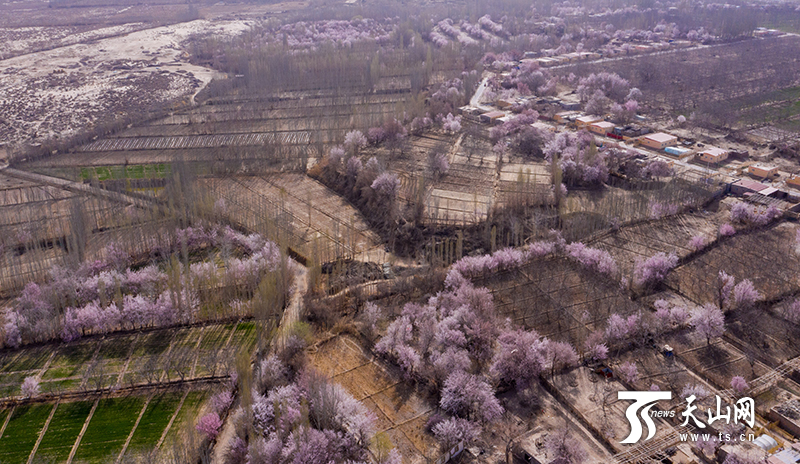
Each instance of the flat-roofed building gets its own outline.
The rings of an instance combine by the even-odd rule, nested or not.
[[[698,159],[703,162],[714,164],[718,164],[727,159],[729,155],[729,151],[724,149],[712,146],[707,146],[704,150],[698,153]]]
[[[604,136],[608,133],[613,131],[614,127],[615,127],[613,123],[605,121],[599,121],[589,125],[588,129],[592,132],[600,135]]]
[[[800,437],[800,400],[794,399],[772,407],[769,412],[769,418],[774,421],[777,421],[780,427],[796,437]]]
[[[565,124],[569,122],[573,121],[578,117],[579,113],[574,111],[566,111],[560,112],[555,114],[553,119],[560,124]]]
[[[661,132],[656,132],[658,133],[649,134],[640,139],[642,145],[653,149],[660,150],[664,149],[668,146],[676,145],[678,140],[675,136]]]
[[[769,186],[751,180],[745,179],[741,179],[731,184],[731,192],[735,195],[743,195],[747,193],[759,193],[769,188]]]
[[[506,113],[502,111],[491,111],[480,115],[481,122],[487,123],[491,123],[496,120],[506,115]]]
[[[764,164],[760,163],[756,163],[748,167],[748,173],[753,176],[761,178],[765,178],[772,177],[778,175],[778,167]]]
[[[590,125],[596,122],[602,121],[604,119],[600,116],[592,115],[587,115],[579,117],[575,120],[577,128],[581,129],[582,128],[586,128]]]

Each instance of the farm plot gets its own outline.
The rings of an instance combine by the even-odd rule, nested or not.
[[[101,399],[85,433],[82,438],[73,461],[79,463],[100,463],[113,461],[119,453],[133,427],[146,400],[144,397],[131,396],[127,397]]]
[[[15,178],[0,174],[0,253],[0,291],[8,292],[19,290],[28,282],[41,280],[54,264],[64,265],[67,254],[67,239],[75,229],[74,213],[80,212],[83,219],[82,225],[91,242],[96,242],[96,235],[115,234],[115,228],[121,224],[130,224],[132,211],[106,199],[88,195],[79,195],[57,187],[24,181],[16,182]],[[102,249],[108,243],[103,243],[96,247],[87,245],[87,258]]]
[[[571,436],[580,443],[582,447],[588,454],[585,464],[604,464],[612,461],[611,453],[599,442],[592,436],[590,431],[584,428],[573,414],[562,405],[542,386],[537,384],[531,387],[539,403],[539,409],[533,411],[528,407],[517,404],[516,395],[511,394],[503,395],[504,404],[511,420],[519,424],[527,423],[526,427],[531,429],[515,440],[518,445],[526,451],[535,450],[543,450],[545,442],[552,431],[568,427],[571,431]]]
[[[135,456],[152,450],[164,436],[170,436],[174,440],[180,437],[180,432],[175,429],[193,422],[197,412],[208,396],[208,392],[200,390],[190,391],[167,391],[146,396],[135,395],[78,401],[17,406],[0,412],[0,424],[11,414],[0,441],[0,462],[26,462],[39,436],[43,435],[33,462],[66,462],[79,437],[82,428],[92,413],[85,432],[80,440],[72,463],[102,463],[113,462],[122,450],[124,443],[131,437],[125,456]],[[168,428],[173,417],[177,417],[169,430]],[[51,418],[45,430],[46,420],[52,414]]]
[[[408,140],[408,150],[404,150],[403,155],[398,157],[396,153],[381,149],[377,151],[377,157],[397,175],[401,182],[401,187],[398,194],[400,200],[407,203],[415,201],[421,180],[425,181],[426,194],[429,194],[430,187],[437,183],[432,179],[428,164],[428,155],[433,152],[448,154],[448,158],[456,141],[454,137],[437,134],[427,134],[423,136],[411,136]]]
[[[338,133],[347,129],[355,113],[361,119],[372,119],[377,123],[389,116],[395,107],[394,103],[383,104],[378,102],[373,106],[334,106],[264,110],[254,102],[246,106],[236,105],[226,105],[214,106],[214,112],[203,112],[197,111],[186,114],[175,115],[152,124],[135,127],[118,134],[118,138],[149,136],[190,136],[202,134],[226,134],[271,133],[279,134],[292,133],[306,133],[313,136],[314,141],[336,142],[331,138],[325,139],[326,132]],[[305,103],[295,102],[295,106]]]
[[[684,385],[699,383],[698,379],[683,363],[678,361],[674,356],[669,358],[660,351],[651,347],[638,347],[620,354],[618,362],[621,364],[627,362],[635,363],[639,374],[637,380],[631,384],[631,388],[644,391],[649,389],[654,385],[664,391],[680,392]]]
[[[52,353],[47,347],[40,346],[16,352],[4,351],[3,367],[0,371],[0,395],[5,396],[11,396],[18,395],[20,390],[20,385],[26,376],[39,374],[41,370],[46,364]]]
[[[65,462],[69,455],[86,419],[91,411],[94,401],[80,401],[67,403],[59,403],[37,450],[36,457],[49,459],[55,462]]]
[[[112,166],[128,164],[139,165],[173,163],[179,160],[189,163],[218,163],[227,162],[228,166],[238,169],[243,161],[259,162],[296,161],[308,156],[317,156],[317,149],[306,143],[292,145],[270,144],[262,144],[251,146],[224,146],[209,148],[188,148],[167,150],[145,149],[128,151],[121,150],[69,153],[32,162],[25,167],[33,171],[56,175],[60,172],[66,172],[68,177],[76,178],[79,167],[96,166]]]
[[[439,224],[472,224],[485,220],[495,201],[495,186],[497,174],[496,156],[467,148],[472,142],[470,137],[466,137],[463,144],[448,148],[449,168],[445,176],[435,183],[426,197],[425,217],[428,222]]]
[[[138,165],[116,166],[105,166],[82,168],[80,170],[80,176],[81,180],[87,180],[96,179],[100,181],[126,179],[141,179],[162,178],[169,177],[171,173],[171,166],[167,164],[157,164],[153,165]]]
[[[480,155],[468,153],[460,149],[450,160],[450,167],[445,176],[439,181],[431,192],[426,205],[426,216],[427,220],[434,223],[453,224],[472,224],[485,220],[495,201],[494,186],[497,174],[496,159],[494,155]]]
[[[338,256],[352,256],[371,249],[380,243],[379,237],[370,230],[365,220],[358,211],[336,194],[317,182],[301,174],[284,174],[263,178],[251,177],[208,178],[199,182],[215,197],[226,200],[229,218],[247,228],[271,238],[286,239],[297,252],[307,257],[316,256],[322,261],[331,260]]]
[[[297,144],[306,144],[310,141],[309,132],[281,132],[276,133],[221,134],[161,137],[162,136],[109,138],[96,141],[84,146],[81,150],[88,152],[133,151],[140,150],[169,150],[211,148],[230,146],[238,147],[262,145],[268,143]]]
[[[489,288],[492,292],[498,315],[511,318],[513,322],[536,330],[541,335],[550,337],[556,335],[579,345],[588,333],[596,329],[602,329],[608,316],[614,312],[625,315],[638,311],[641,307],[621,292],[618,284],[582,270],[576,265],[564,258],[551,258],[533,262],[515,270],[499,273],[474,283]]]
[[[17,406],[10,412],[11,416],[0,440],[0,462],[18,463],[26,462],[38,438],[39,433],[44,425],[54,406],[50,404],[34,404]]]
[[[156,330],[138,334],[108,335],[104,338],[96,337],[58,345],[54,344],[20,349],[16,352],[4,351],[0,371],[0,393],[6,397],[19,395],[21,382],[28,376],[40,376],[42,393],[55,395],[116,386],[133,387],[180,379],[185,380],[225,375],[225,366],[230,365],[238,349],[248,349],[254,345],[260,326],[257,322],[247,321],[233,324],[211,324],[203,326]]]
[[[760,308],[748,310],[731,312],[726,317],[726,331],[725,339],[734,345],[748,357],[759,361],[771,367],[776,367],[781,364],[800,355],[800,347],[797,342],[800,338],[800,326],[786,321],[776,314],[780,310],[766,311]]]
[[[101,344],[96,340],[85,340],[59,346],[51,360],[47,370],[42,374],[42,390],[46,392],[52,391],[77,389],[80,385],[89,363],[94,357]]]
[[[377,429],[387,434],[404,459],[404,463],[424,463],[427,457],[434,457],[431,451],[438,448],[433,436],[425,432],[425,424],[434,408],[417,394],[412,386],[400,380],[392,374],[352,337],[344,335],[329,340],[321,344],[316,352],[311,355],[311,364],[323,374],[328,375],[373,412],[377,418]]]
[[[164,446],[172,445],[181,441],[184,439],[187,428],[194,427],[195,421],[209,396],[209,391],[198,390],[196,391],[189,391],[184,395],[183,402],[180,407],[174,414],[174,421],[164,436]]]
[[[690,262],[676,269],[667,280],[668,284],[698,303],[715,301],[715,289],[718,272],[722,270],[735,277],[737,282],[743,279],[750,279],[758,291],[768,300],[773,300],[787,294],[797,291],[799,282],[797,277],[800,273],[800,263],[796,256],[794,238],[798,226],[788,223],[783,223],[768,229],[738,234],[725,240],[717,246],[699,255]]]
[[[224,111],[231,111],[245,115],[251,112],[274,110],[302,111],[304,107],[312,110],[331,111],[332,107],[363,107],[383,104],[393,107],[398,103],[406,102],[407,96],[402,92],[374,93],[357,89],[351,89],[347,91],[319,89],[315,90],[286,91],[277,94],[259,95],[245,94],[241,93],[210,98],[205,105],[192,109],[192,113],[216,113],[220,107]],[[302,105],[298,105],[298,101],[302,101]]]
[[[487,155],[476,147],[485,148],[490,154],[490,147],[484,147],[485,143],[476,140],[469,136],[457,139],[451,136],[441,135],[427,135],[411,138],[409,142],[410,150],[406,157],[398,159],[394,156],[388,163],[401,180],[399,198],[406,203],[414,202],[418,194],[420,180],[425,178],[425,221],[437,224],[472,224],[486,219],[494,201],[494,188],[496,173],[496,156],[491,154]],[[428,156],[432,153],[443,153],[448,157],[449,168],[444,176],[438,179],[432,179],[428,164]]]
[[[682,214],[657,220],[622,227],[618,230],[603,236],[598,241],[592,242],[592,246],[609,252],[615,259],[623,275],[631,276],[636,260],[644,260],[659,252],[676,254],[680,259],[695,251],[690,245],[691,239],[696,236],[702,236],[708,244],[717,238],[719,225],[723,220],[719,215],[703,214]]]
[[[533,200],[539,203],[545,203],[551,196],[551,174],[549,165],[544,162],[526,162],[520,159],[509,163],[503,163],[500,168],[498,183],[498,204],[503,205],[508,205],[519,199]]]
[[[713,340],[709,343],[702,337],[692,332],[682,331],[671,334],[666,338],[666,342],[675,349],[675,354],[679,361],[716,388],[722,390],[730,388],[730,381],[733,376],[740,375],[744,377],[749,381],[768,372],[769,368],[765,365],[751,358],[731,344],[724,338]]]
[[[132,436],[126,455],[134,455],[150,449],[155,444],[156,444],[164,432],[171,418],[176,412],[183,394],[179,392],[168,392],[157,396],[151,399],[137,427]]]

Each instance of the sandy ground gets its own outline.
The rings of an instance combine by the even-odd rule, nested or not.
[[[217,21],[196,20],[188,22],[138,31],[123,35],[93,41],[94,33],[78,39],[92,42],[75,44],[20,56],[0,61],[0,142],[16,142],[58,135],[65,136],[82,129],[113,112],[119,114],[129,110],[146,109],[149,105],[186,96],[191,97],[219,73],[211,69],[188,63],[188,55],[181,45],[193,34],[210,34],[220,38],[233,36],[247,30],[250,25],[250,21]],[[118,26],[122,31],[127,26]]]
[[[109,37],[131,32],[146,27],[144,23],[137,22],[85,30],[77,26],[43,27],[23,27],[19,28],[9,27],[0,27],[0,38],[2,38],[2,46],[0,50],[0,59],[5,59],[26,53],[57,47],[62,47],[102,38]]]

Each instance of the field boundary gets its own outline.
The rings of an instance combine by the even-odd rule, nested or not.
[[[0,429],[0,437],[1,439],[3,435],[7,426],[10,421],[11,417],[15,411],[16,407],[14,404],[6,417],[4,422],[1,428]]]
[[[188,395],[188,389],[182,397],[175,411],[167,424],[158,441],[155,446],[156,449],[159,449],[165,440],[174,422],[179,414],[186,399]]]
[[[49,427],[49,425],[60,403],[60,400],[54,404],[46,421],[39,432],[39,435],[35,444],[28,457],[27,464],[31,464],[46,433]]]
[[[66,464],[71,464],[73,460],[81,441],[98,406],[101,398],[98,396],[95,400],[93,405],[90,411],[85,420],[81,430],[79,433],[67,459]]]
[[[125,442],[115,462],[115,463],[119,463],[122,459],[131,441],[134,434],[137,429],[139,424],[147,409],[149,404],[154,396],[154,392],[149,395],[149,396],[145,402]]]
[[[138,394],[142,392],[165,390],[172,388],[186,388],[187,393],[196,385],[215,384],[222,383],[230,380],[230,375],[221,375],[205,376],[196,378],[181,380],[177,379],[166,382],[162,382],[149,384],[139,384],[120,388],[108,387],[85,391],[77,391],[65,392],[54,394],[45,394],[32,398],[27,398],[13,397],[0,399],[0,408],[28,404],[49,403],[54,401],[79,400],[96,395],[104,398],[120,397],[132,394]]]

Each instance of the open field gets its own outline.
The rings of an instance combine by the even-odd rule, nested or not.
[[[596,241],[592,242],[592,246],[608,251],[615,259],[621,270],[623,275],[631,277],[636,260],[644,260],[659,252],[675,254],[678,258],[683,258],[694,252],[689,243],[694,236],[702,236],[709,243],[717,239],[719,226],[725,222],[727,213],[715,213],[705,213],[683,214],[659,220],[646,222],[622,227],[618,230],[602,236]]]
[[[800,284],[797,280],[800,267],[796,258],[794,239],[797,226],[790,223],[782,223],[772,228],[737,234],[683,266],[675,270],[668,283],[697,302],[714,301],[714,288],[718,271],[723,270],[737,279],[750,279],[765,299],[772,300],[797,291]]]
[[[162,118],[150,121],[91,142],[70,153],[63,153],[34,161],[28,164],[34,170],[75,179],[89,166],[142,165],[174,162],[178,160],[208,164],[201,172],[211,168],[225,172],[242,170],[242,162],[250,169],[263,170],[263,160],[299,167],[301,161],[321,156],[324,148],[340,142],[346,132],[355,126],[363,129],[379,123],[393,113],[406,97],[406,93],[366,94],[358,92],[345,96],[320,91],[316,92],[301,92],[284,97],[264,97],[254,96],[233,102],[209,100],[208,104],[186,109]]]
[[[74,463],[112,463],[120,454],[137,455],[148,452],[157,444],[170,446],[183,438],[184,430],[192,425],[218,379],[226,377],[236,350],[251,350],[255,341],[257,326],[254,322],[241,322],[96,337],[60,345],[45,345],[18,350],[3,357],[1,378],[3,397],[19,397],[19,385],[26,376],[40,376],[44,403],[32,404],[9,402],[0,412],[0,424],[11,414],[8,424],[0,434],[0,459],[4,462],[25,462],[41,435],[35,456],[48,462],[63,463],[74,452]],[[90,392],[99,388],[105,389],[106,398]],[[116,388],[125,388],[125,394],[113,393]]]
[[[368,351],[364,349],[356,339],[350,336],[342,335],[323,342],[311,356],[311,364],[321,373],[329,376],[374,413],[377,418],[377,430],[386,433],[403,457],[403,462],[407,464],[426,462],[425,458],[434,458],[437,447],[434,437],[424,430],[425,423],[435,408],[416,392],[412,384],[402,381],[379,361],[375,360]]]
[[[511,318],[513,322],[527,328],[533,328],[542,336],[562,338],[578,345],[589,332],[602,327],[609,315],[614,312],[624,315],[635,313],[642,308],[639,304],[631,301],[615,282],[609,281],[585,271],[576,264],[563,258],[548,258],[532,262],[518,269],[501,273],[476,281],[476,285],[485,286],[492,291],[498,315]]]
[[[211,23],[202,20],[132,32],[128,34],[75,44],[27,54],[19,57],[2,60],[5,72],[0,80],[3,84],[2,98],[17,103],[4,106],[0,114],[5,122],[0,128],[0,142],[19,142],[24,138],[73,135],[76,127],[108,122],[101,119],[115,113],[135,114],[148,111],[151,106],[190,97],[218,73],[209,69],[187,63],[181,56],[181,43],[194,33],[206,32],[224,35],[236,35],[248,27],[245,22]],[[60,111],[65,107],[71,108],[69,112]]]
[[[19,386],[25,377],[39,375],[42,380],[41,387],[42,393],[55,396],[101,388],[144,386],[178,380],[188,380],[226,375],[225,367],[231,363],[238,349],[251,350],[256,341],[258,326],[255,322],[242,322],[231,324],[214,324],[202,326],[155,330],[142,333],[110,335],[105,338],[93,337],[59,345],[46,345],[28,348],[6,354],[0,372],[0,390],[6,396],[19,396]]]
[[[137,397],[122,397],[116,398],[101,399],[85,433],[82,438],[74,459],[78,462],[97,463],[107,462],[119,453],[138,416],[139,412],[145,403],[145,398]]]
[[[262,178],[250,177],[204,178],[200,182],[214,197],[224,199],[228,209],[227,213],[231,220],[251,230],[259,232],[270,238],[285,239],[301,254],[307,257],[316,256],[323,262],[333,259],[337,256],[352,256],[376,247],[380,242],[378,236],[370,230],[361,213],[340,197],[316,181],[302,174],[278,174]]]
[[[0,458],[5,462],[25,462],[31,454],[40,434],[41,438],[35,454],[35,459],[56,463],[65,463],[74,450],[74,463],[102,463],[113,462],[122,451],[125,444],[131,438],[124,455],[135,455],[150,450],[164,437],[177,438],[187,419],[197,413],[207,395],[202,391],[182,391],[178,390],[139,395],[90,399],[78,401],[15,406],[0,412],[0,420],[5,422],[10,412],[11,416],[0,438]],[[173,416],[178,418],[167,428]]]

